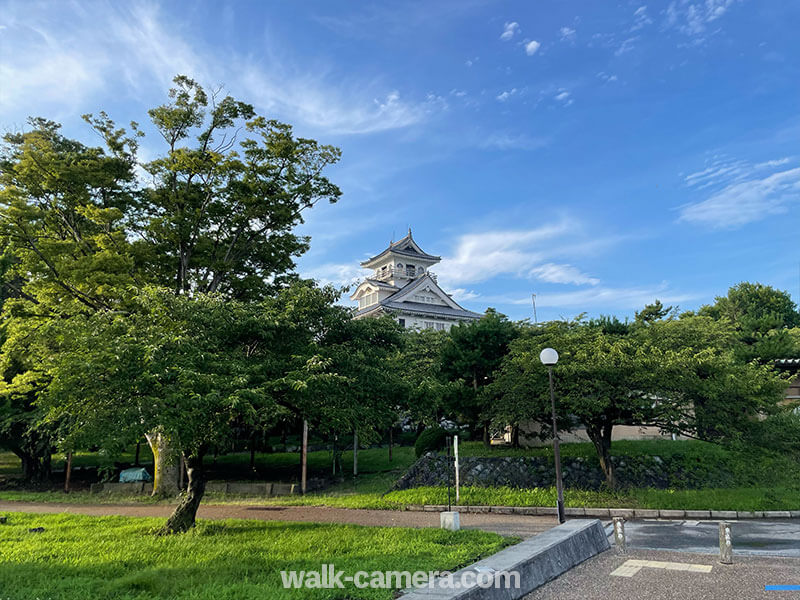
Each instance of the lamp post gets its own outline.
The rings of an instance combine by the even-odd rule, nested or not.
[[[554,389],[553,372],[553,367],[557,362],[559,357],[557,351],[551,348],[544,348],[540,354],[540,360],[548,369],[553,430],[553,441],[557,495],[557,510],[559,523],[564,523],[565,519],[563,485],[561,470],[559,436],[557,426]]]

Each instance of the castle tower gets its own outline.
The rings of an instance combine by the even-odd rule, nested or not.
[[[350,298],[360,304],[354,318],[374,317],[389,314],[406,328],[449,330],[454,323],[479,319],[481,314],[463,309],[439,286],[435,275],[429,269],[440,261],[441,257],[428,254],[415,242],[410,227],[407,236],[396,242],[392,242],[384,251],[361,263],[362,267],[374,270],[373,275],[365,279],[356,289]]]

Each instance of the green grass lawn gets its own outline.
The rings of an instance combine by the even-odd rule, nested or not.
[[[800,510],[800,464],[787,457],[752,451],[738,452],[708,443],[695,441],[654,440],[650,441],[621,441],[612,443],[612,455],[621,456],[657,455],[665,459],[679,459],[686,469],[713,470],[720,467],[734,474],[729,487],[702,489],[628,489],[614,492],[567,489],[566,497],[567,507],[605,507],[709,509],[720,510]],[[387,448],[364,449],[359,452],[359,478],[352,478],[352,452],[344,452],[342,464],[347,475],[342,482],[304,497],[252,498],[207,494],[206,503],[239,503],[273,505],[321,505],[351,508],[400,509],[409,504],[446,504],[446,488],[422,488],[386,493],[415,458],[411,447],[396,447],[393,461],[389,462]],[[530,489],[462,488],[462,505],[554,506],[555,488]],[[126,496],[92,495],[81,492],[68,495],[58,492],[32,492],[0,490],[0,500],[45,501],[83,503],[154,502],[147,496]],[[294,452],[256,455],[259,474],[267,474],[262,478],[276,480],[268,474],[292,473],[298,469],[299,455]],[[467,442],[461,446],[462,456],[552,456],[552,448],[517,449],[493,447],[487,450],[480,442]],[[233,479],[240,471],[249,469],[249,453],[217,457],[217,473],[229,473]],[[326,472],[330,467],[330,452],[321,451],[308,454],[311,474]],[[586,444],[563,444],[563,456],[595,459],[593,446]],[[5,455],[0,454],[0,467],[10,464]],[[81,461],[90,461],[91,455],[80,456]]]
[[[92,598],[117,599],[265,600],[314,598],[393,599],[394,590],[359,590],[351,585],[344,590],[285,590],[281,585],[280,570],[319,570],[324,562],[351,575],[356,571],[419,570],[454,570],[495,552],[515,541],[492,533],[466,529],[455,533],[434,529],[380,528],[322,524],[248,521],[242,520],[200,521],[194,530],[184,535],[157,537],[151,532],[164,522],[158,519],[10,513],[8,524],[0,525],[0,595],[13,600],[38,598],[77,600]],[[28,528],[45,527],[42,533],[29,533]]]

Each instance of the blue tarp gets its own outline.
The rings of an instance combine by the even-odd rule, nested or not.
[[[152,481],[152,478],[145,468],[131,468],[121,471],[119,482],[122,483],[128,483],[145,481],[147,482]]]

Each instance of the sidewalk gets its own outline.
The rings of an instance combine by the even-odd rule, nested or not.
[[[351,524],[369,526],[414,527],[439,527],[439,513],[433,512],[367,510],[346,509],[326,507],[290,507],[239,505],[213,505],[201,505],[197,516],[202,519],[249,519],[271,521],[283,521]],[[37,503],[1,501],[0,512],[56,513],[79,514],[97,516],[117,515],[135,517],[168,517],[175,507],[167,505],[112,505]],[[461,514],[461,524],[463,528],[484,530],[498,533],[502,535],[529,538],[557,525],[555,517],[494,514]]]

